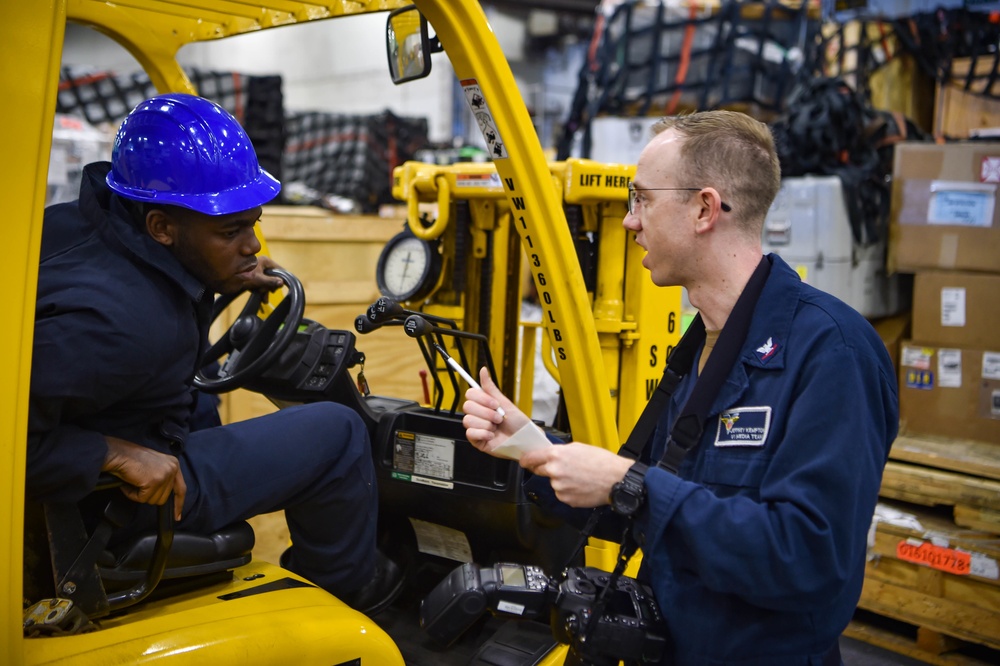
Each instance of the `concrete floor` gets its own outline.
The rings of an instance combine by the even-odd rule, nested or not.
[[[847,637],[842,637],[840,643],[842,658],[845,666],[923,666],[928,662],[916,660],[894,652]]]

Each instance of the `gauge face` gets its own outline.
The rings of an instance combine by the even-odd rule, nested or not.
[[[400,301],[410,300],[429,291],[436,282],[439,270],[436,254],[431,245],[404,231],[389,241],[380,257],[377,270],[377,282],[380,292],[387,296]]]

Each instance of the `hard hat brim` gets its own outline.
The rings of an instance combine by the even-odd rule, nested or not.
[[[264,169],[260,169],[259,175],[254,181],[222,191],[192,194],[143,189],[125,186],[115,181],[112,170],[107,174],[106,183],[111,190],[124,198],[145,203],[181,206],[207,215],[216,216],[237,213],[261,206],[273,200],[281,191],[281,183]]]

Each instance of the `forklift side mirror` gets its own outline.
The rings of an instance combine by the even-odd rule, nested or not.
[[[387,52],[390,74],[393,82],[397,84],[425,77],[431,72],[431,53],[435,52],[429,39],[426,19],[421,15],[416,7],[412,5],[392,11],[389,15],[387,22],[386,37]]]

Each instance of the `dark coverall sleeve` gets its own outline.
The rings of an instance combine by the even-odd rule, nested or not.
[[[39,501],[79,501],[94,488],[107,452],[105,433],[93,429],[91,417],[113,407],[145,382],[142,342],[121,332],[128,329],[113,321],[115,316],[100,309],[82,308],[65,310],[54,316],[41,316],[36,320],[29,410],[26,485],[27,498]]]

